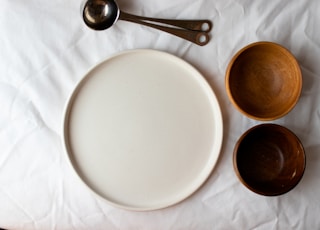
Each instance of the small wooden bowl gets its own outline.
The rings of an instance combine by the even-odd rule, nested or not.
[[[232,59],[227,67],[226,76],[226,90],[231,101],[236,108],[248,117],[258,120],[272,120],[277,119],[287,114],[296,104],[300,95],[302,87],[302,74],[298,63],[295,58],[288,50],[277,44],[270,42],[258,42],[249,45],[240,50]]]
[[[304,173],[306,162],[304,148],[296,135],[286,128],[282,126],[274,124],[261,124],[250,129],[242,135],[236,144],[233,157],[233,162],[235,171],[238,177],[243,184],[252,191],[259,194],[269,196],[281,195],[291,190],[298,184]]]

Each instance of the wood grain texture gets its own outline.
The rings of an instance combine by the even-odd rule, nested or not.
[[[289,191],[298,184],[304,173],[306,160],[305,157],[305,151],[300,141],[294,133],[282,126],[274,124],[261,124],[250,129],[241,136],[235,146],[233,158],[234,168],[237,175],[241,182],[249,189],[259,194],[269,196],[280,195]]]
[[[299,65],[295,58],[288,50],[277,44],[269,42],[258,42],[249,45],[240,50],[231,60],[226,72],[226,90],[231,101],[236,108],[248,117],[258,120],[273,120],[281,117],[287,114],[296,104],[300,96],[302,85],[302,77]]]

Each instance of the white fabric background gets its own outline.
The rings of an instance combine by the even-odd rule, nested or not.
[[[128,12],[146,16],[185,19],[211,19],[214,24],[211,43],[201,47],[168,34],[131,23],[120,21],[109,30],[100,32],[92,31],[85,26],[80,16],[80,0],[52,0],[48,1],[32,0],[1,0],[0,7],[0,191],[0,227],[10,229],[166,229],[318,229],[320,225],[320,80],[320,2],[316,0],[303,1],[263,0],[138,0],[134,1],[118,0],[120,7]],[[183,202],[165,209],[151,212],[131,212],[115,208],[95,198],[77,178],[67,163],[61,141],[61,130],[64,107],[67,99],[79,79],[98,62],[120,51],[138,48],[148,48],[169,52],[189,62],[202,72],[216,93],[221,106],[224,122],[224,140],[219,161],[209,179],[199,191]],[[234,144],[242,133],[259,122],[246,118],[233,107],[227,97],[224,85],[224,75],[228,62],[235,52],[249,43],[264,40],[277,42],[290,50],[298,58],[303,74],[303,91],[297,106],[286,116],[273,122],[289,127],[301,140],[306,150],[307,165],[304,177],[296,188],[287,194],[276,197],[264,197],[253,193],[240,184],[233,170],[232,155]]]

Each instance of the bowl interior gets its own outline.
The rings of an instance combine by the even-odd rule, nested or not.
[[[296,60],[289,51],[279,45],[268,42],[261,42],[250,45],[237,53],[230,63],[227,72],[227,90],[230,97],[237,108],[242,112],[250,117],[260,120],[272,120],[280,117],[288,113],[295,105],[300,95],[302,84],[302,80],[300,68]]]
[[[238,176],[243,183],[245,185],[254,192],[264,195],[279,195],[289,191],[299,182],[304,172],[305,166],[305,155],[303,147],[298,138],[289,130],[279,125],[268,124],[264,124],[255,127],[247,131],[239,140],[236,146],[234,154],[234,165]]]

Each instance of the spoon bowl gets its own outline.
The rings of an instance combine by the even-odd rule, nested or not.
[[[120,11],[118,6],[116,2],[114,1],[94,0],[96,1],[87,1],[87,2],[84,7],[83,12],[83,18],[86,25],[91,28],[97,30],[102,30],[110,28],[118,19],[120,14]]]

